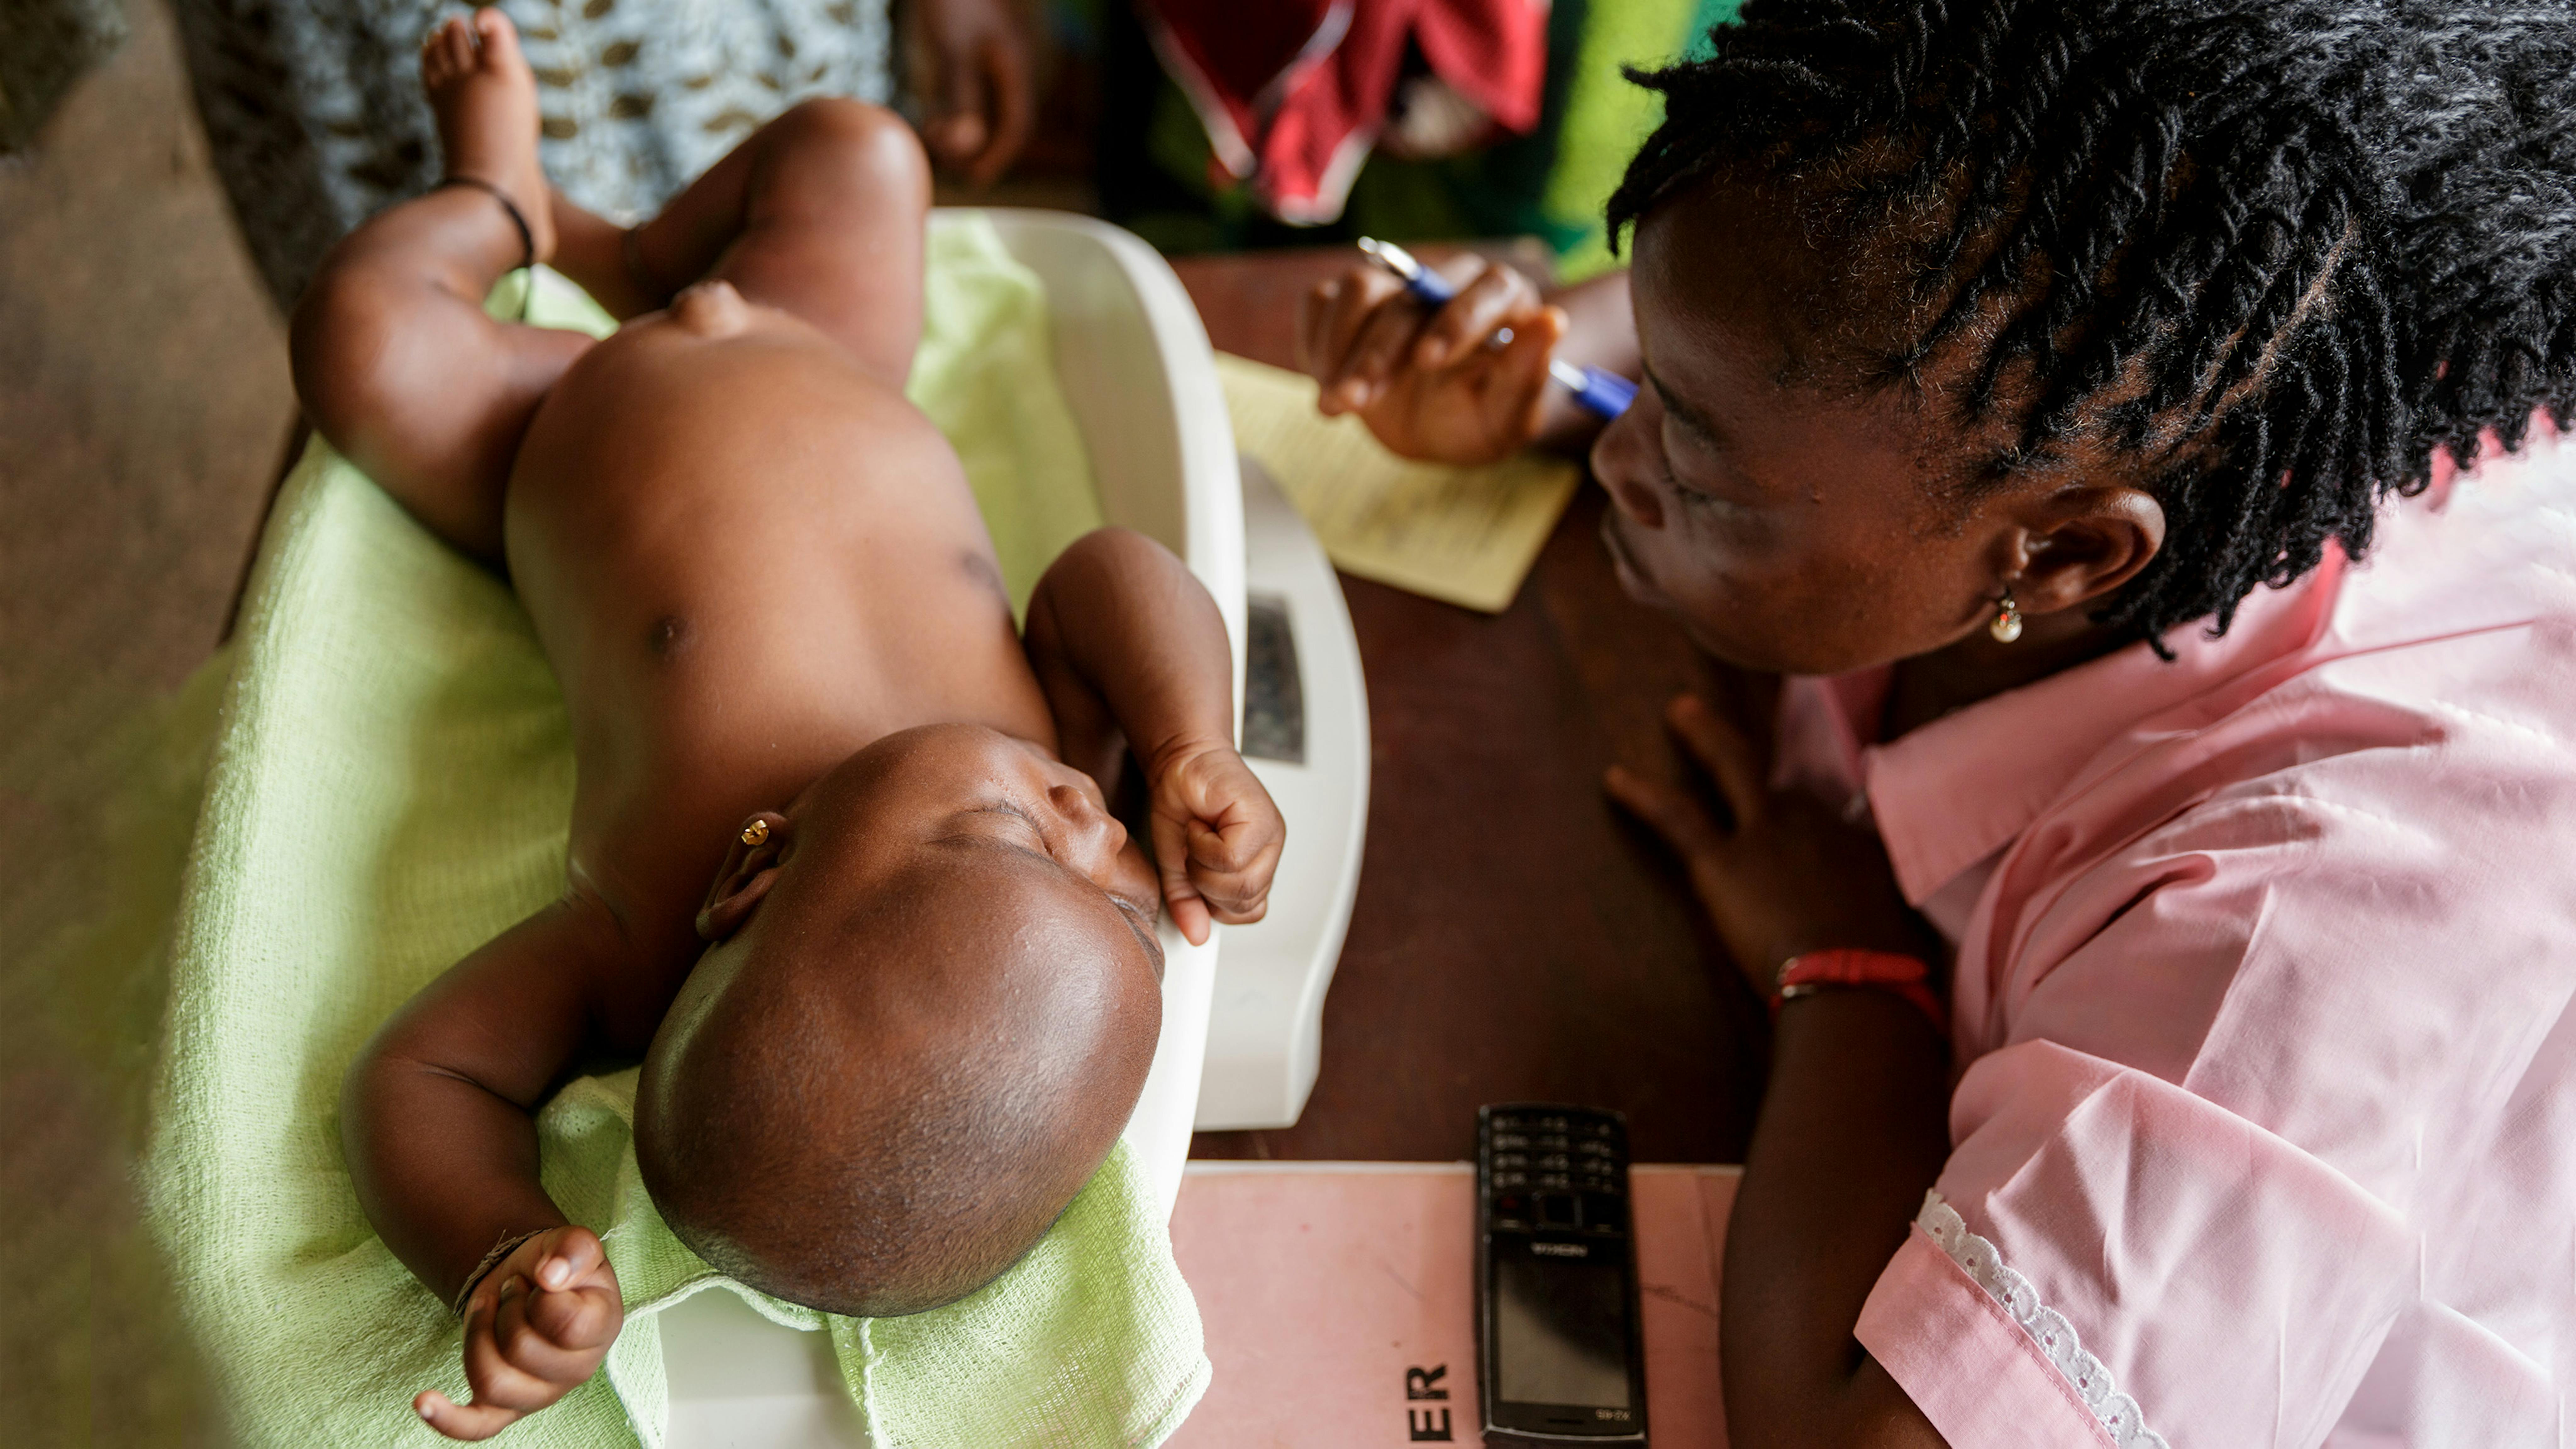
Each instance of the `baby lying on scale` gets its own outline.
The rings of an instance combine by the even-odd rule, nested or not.
[[[1139,1094],[1159,1032],[1158,901],[1194,942],[1216,921],[1258,920],[1283,838],[1279,814],[1233,748],[1229,652],[1215,605],[1175,558],[1142,536],[1106,529],[1075,543],[1037,586],[1022,639],[956,455],[901,393],[920,331],[927,167],[901,122],[857,103],[811,102],[766,125],[650,222],[624,233],[552,196],[538,168],[536,91],[509,22],[490,9],[433,34],[422,67],[453,183],[373,218],[334,252],[294,318],[294,373],[314,425],[431,529],[510,576],[564,689],[578,767],[564,894],[448,971],[388,1022],[346,1078],[342,1138],[361,1203],[394,1253],[464,1316],[469,1405],[425,1391],[415,1406],[441,1432],[478,1439],[557,1399],[599,1365],[623,1318],[617,1283],[594,1236],[567,1223],[539,1184],[534,1111],[571,1074],[642,1057],[635,1137],[644,1180],[672,1230],[713,1265],[776,1296],[842,1314],[905,1314],[952,1301],[991,1280],[1035,1244],[1110,1150]],[[480,304],[501,274],[548,259],[630,323],[608,340],[493,321]],[[1129,748],[1142,767],[1158,870],[1105,807],[1099,784]]]

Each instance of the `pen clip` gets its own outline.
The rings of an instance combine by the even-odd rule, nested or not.
[[[1381,241],[1372,237],[1362,236],[1355,243],[1358,249],[1408,284],[1415,282],[1424,272],[1423,265],[1404,248],[1394,243]]]

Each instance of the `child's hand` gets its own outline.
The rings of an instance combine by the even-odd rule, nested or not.
[[[944,165],[961,170],[974,185],[988,185],[1008,169],[1029,139],[1035,111],[1028,42],[1013,6],[1000,0],[916,0],[902,10],[915,58],[914,92],[926,102],[921,132],[928,150]]]
[[[622,1325],[622,1294],[599,1239],[585,1227],[567,1226],[544,1232],[520,1245],[485,1275],[470,1297],[464,1320],[463,1357],[473,1402],[459,1406],[435,1390],[424,1391],[414,1399],[414,1409],[439,1433],[460,1440],[485,1440],[527,1414],[548,1406],[588,1379],[602,1361]]]
[[[1379,268],[1359,265],[1310,291],[1302,306],[1298,338],[1299,363],[1320,384],[1319,407],[1327,416],[1356,411],[1389,450],[1408,457],[1465,465],[1497,461],[1531,444],[1540,433],[1550,357],[1568,325],[1565,312],[1544,303],[1533,283],[1513,269],[1467,256],[1439,269],[1459,290],[1436,314],[1406,293],[1399,279]],[[1487,345],[1506,326],[1513,335],[1503,347]]]
[[[1166,906],[1183,935],[1195,946],[1208,940],[1210,919],[1239,925],[1261,920],[1284,837],[1284,822],[1264,787],[1231,745],[1218,744],[1167,751],[1151,765],[1151,830]]]

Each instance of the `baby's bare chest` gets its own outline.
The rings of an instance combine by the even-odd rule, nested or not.
[[[809,782],[882,735],[919,724],[966,721],[1051,741],[1053,727],[1023,650],[980,515],[956,454],[933,425],[901,398],[797,353],[631,346],[623,335],[588,354],[542,408],[517,458],[504,513],[511,576],[564,691],[578,765],[573,849],[648,896],[702,891],[696,857],[750,811],[781,808]]]
[[[1052,727],[970,495],[961,510],[897,485],[920,480],[784,476],[775,473],[694,479],[657,496],[607,489],[535,527],[511,529],[513,576],[564,691],[581,775],[575,836],[613,820],[655,836],[683,823],[661,816],[708,813],[716,825],[754,809],[782,807],[807,782],[882,735],[925,723],[976,722],[1028,738],[1052,738]]]

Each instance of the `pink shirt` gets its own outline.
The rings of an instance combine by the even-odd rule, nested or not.
[[[2364,566],[2334,557],[2286,591],[2258,590],[2223,640],[2184,630],[2170,664],[2138,646],[1960,711],[1886,745],[1866,745],[1849,721],[1876,719],[1886,674],[1795,681],[1782,702],[1782,777],[1844,795],[1874,816],[1903,889],[1956,946],[1952,1154],[1914,1229],[1867,1301],[1857,1335],[1955,1446],[2520,1446],[2576,1443],[2566,1388],[2576,1345],[2576,710],[2576,444],[2506,461],[2392,510]]]

